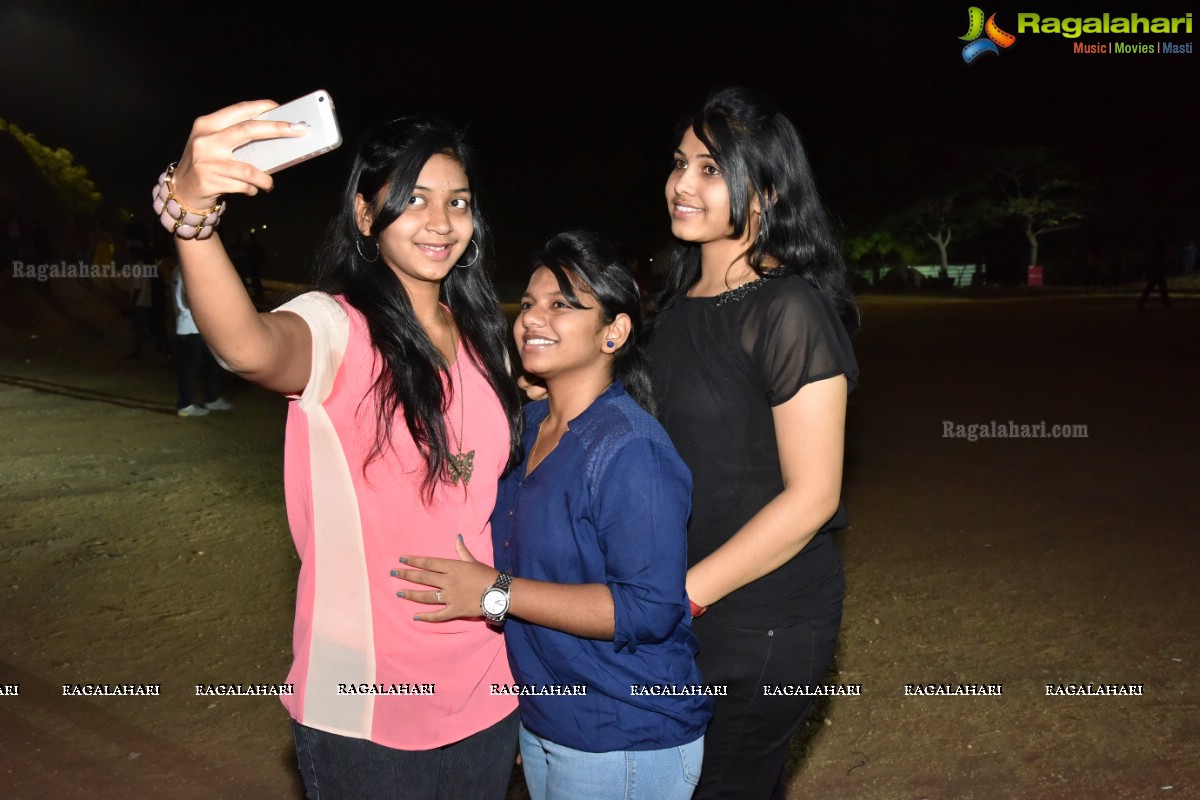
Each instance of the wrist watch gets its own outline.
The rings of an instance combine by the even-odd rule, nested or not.
[[[494,584],[483,593],[481,601],[481,607],[488,622],[495,625],[503,625],[509,608],[509,589],[513,576],[506,572],[500,572]]]

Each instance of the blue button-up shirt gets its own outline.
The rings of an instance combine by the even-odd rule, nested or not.
[[[534,734],[565,746],[591,752],[659,749],[689,743],[702,736],[712,711],[711,697],[686,693],[701,685],[686,593],[686,528],[690,507],[691,475],[658,422],[628,395],[618,380],[570,424],[558,444],[526,478],[524,462],[502,481],[492,522],[496,568],[522,578],[568,584],[605,583],[612,593],[615,615],[614,641],[587,639],[510,617],[504,626],[510,662],[517,683],[527,687],[587,686],[586,696],[520,695],[521,720]],[[549,413],[545,400],[525,406],[525,453],[531,452],[539,425]]]

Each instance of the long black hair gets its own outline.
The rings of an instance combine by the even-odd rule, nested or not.
[[[613,378],[621,380],[628,394],[652,415],[656,412],[651,369],[647,356],[638,341],[642,326],[640,290],[628,266],[614,247],[596,233],[573,230],[557,234],[547,241],[533,259],[532,272],[543,266],[554,275],[565,302],[576,309],[591,308],[578,297],[581,292],[589,295],[598,304],[604,323],[612,323],[619,314],[626,314],[631,322],[631,331],[622,346],[613,353]]]
[[[487,226],[478,209],[478,186],[470,152],[459,130],[432,114],[399,118],[370,130],[359,146],[344,193],[341,211],[331,224],[318,260],[316,286],[325,291],[344,295],[348,303],[364,315],[379,365],[373,388],[377,406],[375,440],[367,463],[380,457],[390,447],[393,419],[399,411],[426,465],[422,488],[429,499],[438,481],[447,479],[446,465],[449,448],[444,418],[451,396],[443,389],[442,372],[449,366],[417,320],[410,299],[399,279],[382,259],[366,260],[376,246],[377,236],[406,210],[421,169],[432,156],[440,154],[454,159],[464,170],[472,190],[473,234],[467,252],[475,250],[478,256],[467,266],[452,268],[441,284],[440,299],[450,310],[459,329],[465,351],[481,366],[503,407],[510,429],[510,466],[518,453],[522,420],[519,395],[509,372],[506,351],[507,328],[491,278],[492,263]],[[361,195],[373,211],[370,232],[376,241],[365,242],[356,219],[356,196]]]
[[[851,334],[859,327],[859,313],[850,288],[835,229],[821,202],[802,142],[792,122],[766,97],[746,88],[730,87],[711,93],[697,113],[683,121],[676,130],[675,143],[690,128],[712,155],[725,178],[729,195],[732,238],[744,237],[750,219],[752,199],[756,198],[762,211],[760,231],[745,253],[750,266],[757,274],[795,272],[807,279],[831,304]],[[700,277],[700,245],[678,240],[672,254],[670,272],[657,304],[667,311]],[[763,268],[768,256],[780,262],[781,268]]]

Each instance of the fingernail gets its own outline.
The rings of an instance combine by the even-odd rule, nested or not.
[[[421,619],[419,615],[414,615],[413,620],[416,621],[421,621]]]
[[[406,557],[399,557],[399,559],[398,559],[400,563],[407,564],[408,562],[408,558]]]
[[[293,122],[288,125],[291,130],[305,130],[309,127],[306,122]]]
[[[458,536],[457,537],[459,542],[463,542],[464,540],[462,534],[458,534]]]
[[[390,572],[390,576],[393,577],[399,577],[399,571],[397,570],[391,570]]]
[[[396,594],[397,597],[402,598],[404,597],[404,591],[397,591]]]

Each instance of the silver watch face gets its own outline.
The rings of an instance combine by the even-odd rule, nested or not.
[[[507,609],[509,604],[507,593],[502,590],[495,588],[490,588],[484,595],[482,601],[482,606],[485,613],[492,615],[502,615]]]

